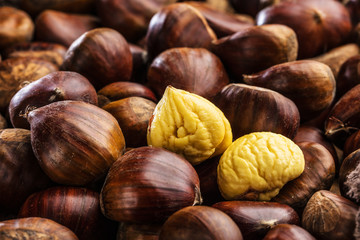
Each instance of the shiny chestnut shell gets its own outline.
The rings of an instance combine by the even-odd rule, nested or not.
[[[109,113],[102,109],[94,105],[80,101],[65,100],[49,104],[31,111],[28,115],[28,120],[30,124],[31,134],[31,143],[35,154],[42,168],[52,180],[58,183],[76,186],[83,186],[91,183],[105,176],[108,170],[118,157],[122,155],[125,148],[125,142],[124,137],[116,119]]]
[[[32,110],[54,102],[65,100],[73,100],[82,101],[96,105],[97,105],[97,94],[95,89],[87,79],[81,75],[75,72],[63,71],[56,71],[45,76],[27,85],[18,91],[12,98],[9,105],[9,116],[13,127],[29,129],[30,126],[26,118],[27,114]]]
[[[230,216],[238,226],[241,229],[244,239],[262,239],[265,235],[270,229],[278,224],[286,223],[299,225],[300,223],[299,217],[295,210],[287,205],[273,202],[242,201],[222,201],[224,202],[219,202],[211,206],[224,212]]]
[[[72,71],[77,72],[86,77],[94,86],[98,90],[107,85],[108,84],[118,81],[129,81],[132,73],[132,55],[130,51],[128,43],[122,35],[114,29],[106,28],[97,28],[92,30],[88,31],[83,34],[72,43],[65,55],[63,64],[60,69],[66,71]]]
[[[263,239],[264,240],[290,240],[288,239],[295,240],[317,240],[310,233],[303,228],[299,226],[291,224],[280,224],[275,226],[271,229],[269,231]]]
[[[40,217],[50,219],[70,229],[81,239],[110,239],[114,237],[116,233],[116,223],[110,221],[103,216],[100,209],[99,198],[99,193],[85,188],[62,186],[57,186],[31,194],[24,202],[17,216],[21,218],[34,217]]]
[[[228,75],[225,68],[219,58],[214,54],[203,48],[171,48],[158,55],[153,61],[149,67],[147,75],[147,86],[154,90],[154,91],[160,99],[168,85],[170,85],[176,88],[188,91],[209,99],[212,99],[223,87],[229,83]]]
[[[207,206],[188,206],[176,212],[167,219],[162,227],[159,237],[159,240],[176,240],[199,239],[205,239],[218,240],[222,239],[233,240],[242,240],[243,238],[240,230],[233,220],[225,213],[215,208]]]
[[[196,204],[201,203],[199,179],[195,170],[191,164],[184,158],[174,153],[164,149],[144,146],[130,150],[118,159],[111,167],[108,173],[101,191],[100,199],[101,209],[104,215],[113,220],[122,222],[145,223],[161,222],[165,220],[176,211],[182,208]]]

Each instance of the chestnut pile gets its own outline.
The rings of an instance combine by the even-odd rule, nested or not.
[[[84,239],[127,240],[250,239],[301,239],[352,240],[360,237],[360,0],[204,0],[200,1],[170,0],[6,0],[0,2],[0,239]],[[268,202],[252,198],[254,188],[230,200],[225,198],[218,185],[218,166],[225,148],[240,137],[255,132],[270,132],[282,135],[294,142],[304,155],[305,165],[301,175],[289,181]],[[212,127],[213,139],[219,142],[209,154],[197,153],[204,142],[192,141],[198,148],[182,152],[151,144],[157,136],[148,137],[151,126],[167,127],[168,134],[179,137],[163,146],[180,146],[172,143],[188,133],[186,127],[170,128],[186,116],[171,116],[166,123],[156,117],[170,86],[184,91],[184,102],[198,110],[191,116],[211,116],[201,110],[199,105],[214,106],[213,115],[226,122],[224,141],[214,136],[221,129]],[[161,114],[177,115],[176,108],[169,103],[169,111]],[[194,158],[201,156],[201,161],[188,161],[189,154]]]

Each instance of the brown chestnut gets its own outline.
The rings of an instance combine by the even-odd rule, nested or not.
[[[226,86],[216,95],[213,101],[219,108],[230,122],[234,140],[248,133],[262,131],[269,131],[281,134],[291,139],[294,137],[300,124],[300,115],[296,106],[293,101],[285,97],[279,93],[268,89],[242,84],[233,83]]]
[[[244,239],[262,239],[270,229],[274,227],[278,224],[282,224],[286,223],[299,225],[300,223],[299,217],[297,213],[288,205],[272,202],[244,201],[222,201],[211,206],[224,212],[231,217],[241,230]]]
[[[356,215],[359,209],[358,205],[343,197],[326,190],[320,190],[313,195],[308,202],[304,210],[302,217],[302,227],[311,233],[316,239],[323,240],[342,240],[346,239],[351,240],[355,240],[354,232],[356,223]]]
[[[35,109],[51,103],[53,102],[65,100],[75,100],[82,101],[96,105],[97,105],[97,95],[96,91],[89,81],[84,77],[76,72],[56,71],[49,74],[27,85],[18,91],[12,98],[9,104],[9,116],[13,127],[29,129],[30,127],[26,117],[29,112]]]
[[[15,93],[23,87],[31,82],[36,80],[50,73],[58,70],[58,67],[54,64],[46,60],[30,57],[22,57],[20,58],[10,58],[0,62],[0,112],[6,110],[9,104],[11,99]]]
[[[317,240],[310,233],[301,227],[296,225],[290,224],[280,224],[275,226],[271,229],[269,231],[263,239],[264,240]]]
[[[317,191],[325,189],[325,190],[329,190],[333,183],[335,176],[335,163],[331,154],[323,145],[313,142],[301,142],[297,144],[303,152],[305,160],[305,168],[302,174],[297,178],[285,184],[278,194],[271,200],[273,201],[289,205],[297,211],[300,216],[302,212],[311,196]]]
[[[30,137],[30,131],[28,130],[16,128],[0,129],[0,187],[1,191],[0,198],[0,212],[16,214],[27,197],[34,192],[39,191],[53,185],[53,184],[46,174],[41,169],[33,152]]]
[[[94,86],[97,91],[108,84],[119,81],[129,81],[132,73],[132,55],[130,51],[128,43],[122,35],[114,29],[106,28],[96,28],[83,34],[73,42],[66,52],[63,63],[60,69],[66,71],[72,71],[77,72],[86,77]]]
[[[296,60],[297,57],[298,45],[295,32],[290,28],[284,25],[276,24],[269,24],[267,25],[250,27],[212,42],[211,51],[215,53],[223,62],[225,66],[229,71],[230,76],[234,82],[241,82],[244,74],[253,74],[277,64]]]
[[[162,224],[141,224],[127,223],[121,222],[118,227],[117,236],[116,240],[158,240],[160,231],[162,226]]]
[[[357,150],[353,152],[344,159],[339,172],[339,186],[342,197],[343,196],[351,200],[359,205],[360,203],[360,149]]]
[[[4,116],[0,113],[0,129],[3,129],[7,127],[7,121]]]
[[[27,119],[30,124],[31,134],[31,143],[35,154],[42,168],[51,179],[57,183],[78,186],[89,184],[105,176],[111,165],[122,155],[125,148],[125,141],[121,130],[115,118],[108,112],[94,105],[80,101],[65,100],[52,103],[36,109],[29,113]]]
[[[151,61],[159,54],[169,48],[182,47],[204,48],[209,49],[212,41],[217,39],[216,35],[212,29],[211,29],[203,15],[195,8],[185,3],[175,3],[164,7],[151,18],[146,37],[147,41],[147,49],[150,61]]]
[[[240,230],[234,221],[225,213],[215,208],[207,206],[188,206],[176,212],[167,219],[161,229],[159,237],[159,240],[178,240],[201,239],[218,240],[222,239],[233,240],[242,240],[243,238]]]
[[[122,130],[125,140],[127,147],[138,147],[147,145],[147,130],[150,118],[152,117],[156,105],[153,101],[140,97],[136,97],[134,96],[115,101],[108,104],[103,107],[103,109],[109,112],[115,117],[119,124]]]
[[[302,121],[312,119],[331,105],[335,96],[335,79],[331,69],[327,65],[314,60],[300,60],[276,65],[258,73],[244,76],[244,82],[248,84],[271,89],[280,93],[292,100],[296,105],[300,113],[300,117]]]
[[[25,240],[38,239],[71,240],[78,240],[78,237],[68,228],[49,219],[36,217],[30,217],[28,218],[22,218],[9,220],[0,222],[0,235],[2,239],[21,239]]]
[[[360,149],[360,130],[357,130],[347,138],[344,144],[343,151],[343,157],[345,158],[353,152],[359,149]]]
[[[146,81],[146,75],[148,66],[147,61],[147,51],[141,46],[130,43],[129,44],[130,50],[132,54],[133,68],[131,79],[130,82],[145,83]]]
[[[352,29],[352,25],[349,13],[343,4],[337,1],[325,1],[303,0],[294,0],[290,1],[282,1],[278,4],[273,5],[261,10],[256,17],[256,25],[271,24],[283,24],[293,29],[296,33],[297,39],[299,44],[298,59],[302,59],[316,56],[325,52],[344,43]]]
[[[336,98],[338,99],[341,97],[348,91],[355,86],[360,83],[360,54],[354,56],[349,58],[341,65],[336,83]]]
[[[277,3],[281,1],[282,0],[230,0],[231,5],[236,11],[237,12],[250,15],[250,16],[255,17],[258,13],[262,9]]]
[[[48,9],[43,11],[36,17],[35,24],[35,39],[38,41],[52,42],[61,44],[68,47],[79,37],[84,33],[95,28],[100,27],[100,19],[93,15],[89,15],[69,13],[58,11]]]
[[[179,209],[201,203],[201,198],[199,180],[197,173],[191,164],[184,158],[177,154],[161,148],[144,146],[130,150],[118,159],[111,167],[106,177],[100,196],[101,209],[104,215],[110,219],[121,222],[144,223],[149,223],[162,222]]]
[[[154,91],[160,99],[168,85],[170,85],[176,88],[188,91],[196,94],[208,99],[212,99],[221,89],[229,83],[228,75],[221,61],[217,56],[206,49],[202,48],[171,48],[159,54],[153,61],[149,67],[147,75],[147,86],[154,90]]]
[[[24,42],[30,42],[33,37],[34,27],[34,23],[30,16],[24,11],[10,6],[0,6],[0,50],[10,46],[13,44]]]
[[[61,186],[57,186],[38,192],[31,194],[24,202],[17,216],[21,218],[34,217],[40,217],[50,219],[70,229],[77,235],[80,240],[85,239],[93,240],[104,239],[113,239],[116,234],[116,228],[117,224],[105,218],[101,213],[99,201],[99,193],[85,188]]]

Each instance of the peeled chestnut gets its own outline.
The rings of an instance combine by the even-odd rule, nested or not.
[[[310,233],[301,227],[296,225],[290,224],[280,224],[275,226],[271,229],[269,231],[263,239],[264,240],[316,240]]]
[[[18,91],[12,98],[9,104],[9,116],[13,127],[29,129],[30,126],[26,118],[29,112],[35,109],[53,102],[65,100],[75,100],[82,101],[96,105],[97,105],[97,94],[95,89],[87,79],[81,75],[75,72],[63,71],[55,71],[27,85]]]
[[[356,216],[359,208],[356,204],[341,196],[325,190],[322,190],[315,193],[308,202],[304,210],[302,217],[302,227],[311,233],[316,239],[323,240],[342,240],[346,239],[351,240],[355,239],[354,233],[356,222]]]
[[[142,84],[133,82],[116,82],[109,84],[104,87],[98,91],[98,94],[106,97],[110,99],[108,100],[114,101],[122,99],[129,97],[140,97],[148,99],[154,102],[157,102],[157,99],[153,91],[149,88]]]
[[[10,58],[0,62],[0,111],[4,112],[7,108],[11,99],[15,93],[23,87],[31,82],[36,80],[50,73],[58,70],[58,67],[54,64],[48,61],[37,58],[31,57],[23,57],[19,58]]]
[[[291,139],[294,137],[300,124],[300,117],[299,112],[295,104],[289,99],[279,93],[265,88],[233,83],[226,86],[216,95],[213,101],[219,108],[230,122],[234,139],[235,139],[251,132],[268,131],[279,133]]]
[[[343,196],[351,200],[359,205],[360,203],[360,149],[357,150],[353,152],[344,159],[339,172],[339,186],[342,197]]]
[[[280,64],[273,66],[258,73],[244,76],[244,82],[248,84],[271,89],[280,93],[292,100],[299,109],[301,121],[312,119],[331,105],[335,96],[335,78],[330,68],[325,64],[312,60],[299,60]]]
[[[30,131],[28,130],[16,128],[10,128],[6,129],[0,129],[0,187],[1,191],[0,198],[0,212],[10,214],[8,213],[16,214],[27,197],[34,192],[41,190],[53,185],[53,184],[49,178],[40,167],[34,154],[32,149],[30,137]]]
[[[146,146],[133,149],[127,152],[116,161],[111,167],[106,177],[100,196],[101,209],[104,215],[110,219],[121,222],[142,223],[149,223],[162,222],[179,209],[201,203],[201,198],[199,180],[197,173],[191,164],[184,158],[177,154],[161,148],[149,147]]]
[[[227,72],[219,58],[214,54],[207,50],[202,48],[171,48],[158,55],[153,61],[149,67],[147,75],[147,86],[154,90],[154,91],[160,99],[168,85],[170,85],[176,88],[188,91],[209,99],[212,99],[223,87],[229,83]]]
[[[111,222],[102,215],[99,202],[99,193],[85,188],[61,186],[57,186],[31,194],[24,202],[17,216],[22,218],[31,217],[40,217],[50,219],[70,229],[77,235],[79,239],[91,239],[95,240],[104,239],[113,239],[116,233],[116,223]]]
[[[34,29],[34,25],[33,21],[29,15],[25,11],[9,6],[0,6],[0,49],[3,49],[17,43],[25,42],[29,42],[32,40]]]
[[[104,106],[103,109],[109,112],[115,117],[119,124],[122,130],[125,140],[127,147],[138,147],[147,145],[147,130],[150,118],[152,117],[156,105],[153,101],[140,97],[130,97],[112,102]]]
[[[217,39],[217,38],[213,30],[211,29],[203,15],[195,8],[185,3],[175,3],[164,7],[151,18],[146,37],[147,41],[147,49],[150,61],[163,51],[170,48],[181,47],[205,48],[209,49],[212,41]]]
[[[231,217],[241,230],[244,239],[262,239],[270,229],[274,227],[278,224],[282,224],[286,223],[299,225],[300,222],[298,214],[292,208],[287,205],[273,202],[244,201],[222,201],[211,206],[224,212]]]
[[[97,2],[97,14],[100,18],[103,25],[107,27],[112,28],[120,32],[128,41],[135,42],[142,38],[146,33],[149,23],[153,15],[160,11],[162,7],[176,2],[176,0],[152,0],[146,1],[130,0],[101,0]]]
[[[47,9],[43,11],[36,17],[35,24],[35,39],[38,41],[52,42],[61,44],[68,47],[79,37],[84,33],[88,31],[96,28],[100,26],[100,20],[93,15],[89,15],[69,13]]]
[[[285,184],[278,194],[271,200],[273,201],[289,205],[297,211],[300,215],[302,212],[311,196],[317,191],[325,189],[325,190],[329,190],[333,183],[335,176],[335,163],[331,154],[323,145],[313,142],[301,142],[297,144],[303,152],[305,159],[305,168],[302,174],[297,178]]]
[[[243,74],[253,74],[277,64],[296,60],[297,56],[298,46],[295,32],[290,28],[284,25],[276,24],[269,24],[267,25],[250,27],[212,42],[211,50],[222,60],[225,66],[229,70],[231,77],[235,82],[239,82],[243,79]]]
[[[111,165],[122,155],[125,148],[125,142],[124,137],[116,119],[108,112],[94,105],[80,101],[65,100],[52,103],[36,109],[29,113],[27,119],[30,124],[31,134],[31,143],[35,154],[42,168],[51,179],[57,183],[76,186],[83,186],[96,181],[105,176]]]
[[[325,135],[335,144],[340,148],[343,148],[345,141],[349,136],[360,128],[360,107],[358,103],[360,100],[360,83],[351,89],[342,96],[334,105],[329,113],[327,118],[325,122]]]
[[[195,239],[193,240],[201,239],[218,240],[222,239],[233,240],[242,240],[243,238],[240,230],[233,220],[225,213],[215,208],[207,206],[189,206],[176,212],[167,219],[161,229],[159,237],[159,240],[184,240]]]
[[[325,1],[303,0],[294,0],[290,1],[282,1],[278,3],[261,10],[256,17],[256,25],[271,24],[283,24],[293,29],[296,33],[297,39],[299,44],[298,59],[302,59],[316,56],[325,52],[344,43],[352,29],[352,25],[349,13],[343,4],[337,1]]]
[[[71,240],[78,240],[78,238],[71,230],[64,226],[55,222],[55,221],[49,219],[36,217],[31,217],[27,218],[23,218],[8,220],[0,222],[0,235],[2,239],[21,239],[25,240],[38,239]]]
[[[360,84],[360,54],[355,55],[349,58],[341,65],[336,83],[336,95],[337,99],[338,99],[344,95],[345,93],[358,84]]]
[[[97,91],[108,84],[118,81],[129,81],[132,73],[132,55],[130,51],[128,43],[122,35],[114,29],[106,28],[98,28],[88,31],[83,34],[72,43],[65,55],[63,64],[60,70],[77,72],[86,77],[94,86]]]

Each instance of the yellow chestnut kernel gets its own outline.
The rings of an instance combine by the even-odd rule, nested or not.
[[[166,89],[161,99],[154,110],[153,116],[148,126],[147,141],[149,146],[160,147],[164,148],[184,156],[191,164],[196,165],[209,158],[223,153],[232,141],[232,133],[230,124],[222,112],[212,103],[208,100],[198,95],[169,86]]]
[[[224,198],[228,200],[242,199],[267,201],[277,195],[279,191],[287,182],[300,176],[304,169],[305,163],[303,152],[292,140],[280,134],[269,132],[255,132],[243,136],[234,141],[221,156],[217,170],[218,178],[217,178],[219,189]]]

